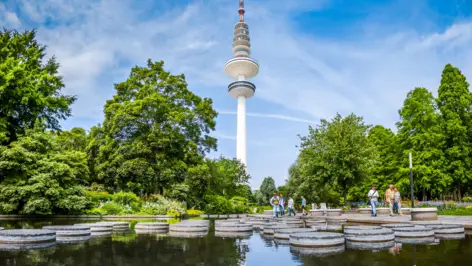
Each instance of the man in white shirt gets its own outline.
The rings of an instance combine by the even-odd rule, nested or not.
[[[295,217],[296,215],[296,214],[293,208],[294,202],[292,198],[290,197],[288,201],[288,216],[292,216],[291,215],[292,212]]]
[[[368,197],[371,205],[372,211],[372,216],[377,216],[376,211],[376,206],[378,202],[378,199],[379,195],[377,190],[375,184],[370,191],[368,193]]]

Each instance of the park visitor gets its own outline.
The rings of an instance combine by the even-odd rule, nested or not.
[[[288,216],[292,216],[291,215],[292,212],[295,217],[296,215],[296,214],[294,210],[294,202],[292,198],[290,197],[288,201]]]
[[[285,214],[284,203],[285,205],[285,198],[284,198],[282,193],[280,193],[279,200],[280,212],[281,216],[284,216]]]
[[[376,210],[376,206],[378,202],[378,199],[379,195],[377,190],[375,184],[368,193],[368,198],[372,209],[371,214],[373,216],[377,216]]]
[[[273,217],[278,217],[278,213],[280,208],[279,207],[279,199],[276,193],[274,191],[274,194],[272,198],[270,199],[270,203],[273,208]]]
[[[389,206],[390,212],[390,216],[391,216],[395,215],[393,213],[394,197],[394,193],[393,186],[394,185],[390,184],[388,189],[386,190],[385,195],[385,200],[386,202]]]
[[[303,216],[307,215],[305,211],[306,203],[306,201],[304,197],[302,195],[301,199],[302,197],[302,215],[305,215]]]
[[[402,216],[401,207],[401,197],[400,192],[399,192],[397,187],[395,187],[394,190],[394,209],[396,209],[398,214],[401,216]]]

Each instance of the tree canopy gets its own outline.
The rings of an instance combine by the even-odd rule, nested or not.
[[[35,38],[36,34],[35,30],[20,32],[5,29],[0,32],[0,144],[8,144],[17,140],[18,135],[24,134],[26,129],[33,127],[35,122],[39,117],[47,129],[60,130],[59,121],[71,115],[70,105],[76,100],[76,96],[68,96],[60,93],[64,86],[62,78],[58,73],[59,66],[54,56],[45,61],[45,46],[38,43]]]

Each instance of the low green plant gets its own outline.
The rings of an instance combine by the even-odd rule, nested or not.
[[[206,195],[204,198],[206,204],[204,209],[205,213],[212,214],[228,214],[232,213],[233,209],[231,202],[229,200],[222,196],[216,195]]]
[[[181,215],[181,213],[173,209],[170,209],[166,214],[166,215],[174,217],[180,217]]]
[[[110,201],[113,199],[113,196],[106,192],[88,191],[86,192],[86,196],[89,200],[93,207],[97,207],[102,203]]]
[[[135,194],[131,192],[118,192],[113,195],[113,201],[119,204],[124,205],[130,205],[134,203],[136,204],[141,202],[141,199]]]
[[[243,197],[237,196],[234,197],[229,200],[232,206],[232,212],[235,213],[239,214],[240,213],[248,213],[249,211],[249,203],[247,199]]]
[[[101,216],[106,215],[106,213],[103,209],[96,207],[93,208],[89,210],[86,210],[86,214],[91,215],[97,215]]]
[[[468,196],[464,197],[462,199],[463,202],[472,202],[472,197]]]
[[[189,216],[199,216],[205,214],[204,212],[199,210],[190,209],[186,211],[186,214]]]
[[[264,212],[264,210],[273,210],[273,207],[271,206],[259,206],[258,208],[257,206],[256,213],[261,214],[265,213]]]
[[[101,208],[106,215],[119,215],[125,212],[124,207],[117,203],[112,201],[113,202],[108,202],[103,204]]]

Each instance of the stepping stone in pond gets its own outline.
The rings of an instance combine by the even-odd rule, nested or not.
[[[393,229],[396,228],[413,227],[416,225],[414,224],[402,223],[398,223],[396,224],[385,224],[381,225],[382,227],[387,228]]]
[[[0,230],[0,250],[20,250],[39,249],[51,247],[56,244],[56,234],[54,231],[37,229],[15,229],[11,230]]]
[[[283,239],[289,239],[291,234],[300,233],[304,233],[315,232],[318,230],[311,228],[283,228],[281,229],[274,229],[274,238]]]
[[[384,242],[393,241],[395,238],[394,232],[390,229],[384,228],[380,228],[382,229],[368,230],[354,230],[347,232],[345,232],[345,239],[350,241],[359,242]]]
[[[87,223],[85,224],[73,224],[76,226],[90,226],[91,234],[91,236],[108,236],[112,234],[113,230],[113,225],[104,223]]]
[[[182,223],[173,224],[169,226],[169,231],[172,232],[186,232],[190,233],[195,232],[199,232],[201,233],[206,232],[210,229],[209,228],[208,224],[201,223],[185,222],[180,222]]]
[[[324,232],[302,232],[300,233],[296,233],[290,234],[290,244],[294,246],[307,247],[316,248],[336,246],[344,246],[345,239],[344,235],[340,233]]]
[[[170,237],[185,238],[201,238],[206,237],[208,233],[206,232],[188,232],[174,231],[170,231],[169,234]]]
[[[400,243],[415,244],[426,244],[434,242],[434,231],[430,228],[422,226],[416,226],[412,227],[403,227],[391,228],[394,232],[396,241]]]
[[[359,231],[363,231],[368,230],[370,231],[375,230],[380,230],[383,228],[380,226],[345,226],[344,228],[344,232],[347,233]]]
[[[137,222],[134,228],[137,233],[143,233],[147,232],[152,233],[154,232],[159,233],[164,233],[168,231],[169,229],[169,225],[168,223],[160,222]]]
[[[252,232],[253,230],[253,226],[252,224],[236,223],[221,223],[223,224],[219,224],[215,225],[215,231],[228,232]]]
[[[76,243],[86,241],[91,238],[91,230],[90,226],[78,225],[68,226],[61,225],[63,226],[44,226],[43,229],[52,231],[56,233],[56,241],[60,243]]]
[[[293,225],[278,223],[280,224],[274,225],[270,225],[263,227],[265,228],[263,232],[266,235],[272,235],[275,233],[274,230],[282,229],[297,228],[301,228],[297,225]]]
[[[116,222],[110,221],[112,222],[104,222],[104,224],[111,224],[113,227],[113,231],[122,231],[129,230],[129,222]]]

